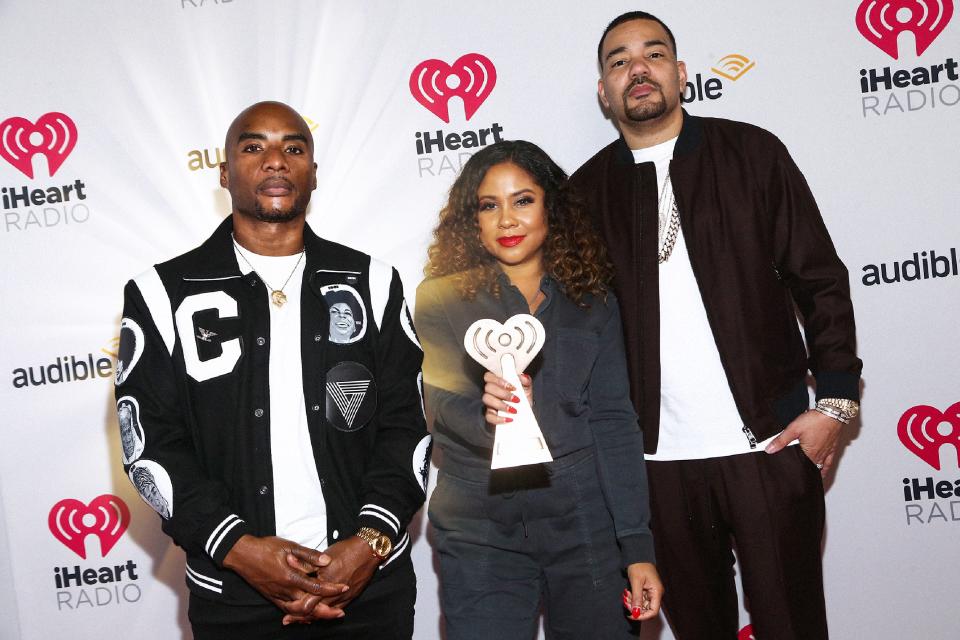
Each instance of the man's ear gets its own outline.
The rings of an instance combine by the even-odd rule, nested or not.
[[[228,167],[227,162],[221,162],[219,166],[220,174],[220,186],[224,188],[228,188],[229,183],[228,172]]]
[[[311,191],[317,189],[317,172],[318,166],[316,162],[313,163],[313,168],[311,186]]]
[[[605,94],[605,90],[602,79],[598,79],[598,90],[597,88],[599,98],[603,106],[607,109],[611,108]]]
[[[683,95],[686,89],[687,77],[687,72],[685,62],[681,61],[677,61],[677,65],[681,91],[681,95]]]

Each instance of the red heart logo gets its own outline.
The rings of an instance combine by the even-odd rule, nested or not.
[[[861,34],[869,41],[893,58],[898,60],[898,36],[905,31],[910,31],[914,36],[917,56],[922,55],[925,51],[946,27],[953,15],[953,0],[863,0],[859,6],[856,15],[856,25]]]
[[[898,421],[898,436],[905,447],[935,469],[940,471],[940,447],[946,444],[954,444],[958,458],[958,467],[960,467],[960,402],[951,405],[944,413],[934,407],[926,405],[915,406],[905,412]]]
[[[449,124],[448,100],[455,95],[462,99],[467,121],[472,117],[492,91],[496,83],[497,76],[495,67],[487,57],[477,53],[469,53],[460,57],[451,66],[442,60],[432,59],[426,60],[418,64],[411,73],[409,83],[411,94],[422,105],[445,122]]]
[[[32,159],[35,154],[41,154],[46,157],[50,176],[54,175],[74,148],[77,140],[77,129],[73,121],[67,115],[57,112],[51,112],[40,117],[35,124],[21,117],[11,117],[0,123],[0,155],[12,165],[32,180],[34,176],[33,172]]]
[[[755,640],[753,629],[752,625],[748,625],[739,631],[738,636],[737,635],[738,640]]]
[[[87,506],[78,500],[69,498],[62,500],[53,506],[48,515],[48,526],[51,532],[56,538],[80,557],[86,560],[85,541],[87,535],[94,534],[100,539],[101,555],[105,557],[127,529],[130,521],[130,512],[126,504],[118,496],[105,494],[95,498]]]

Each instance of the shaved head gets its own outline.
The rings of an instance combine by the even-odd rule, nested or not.
[[[292,107],[279,102],[268,101],[257,103],[243,110],[233,121],[227,131],[225,142],[226,161],[221,164],[220,185],[230,191],[234,213],[262,222],[285,223],[303,218],[312,192],[316,187],[316,165],[313,160],[314,150],[312,133],[304,119]]]
[[[278,101],[262,101],[249,106],[238,114],[229,127],[226,134],[224,148],[229,157],[231,148],[235,148],[240,136],[251,131],[250,124],[256,120],[260,115],[267,115],[276,116],[285,114],[289,116],[291,124],[295,123],[296,127],[301,133],[307,144],[312,157],[313,149],[313,137],[308,125],[301,115],[290,106]]]

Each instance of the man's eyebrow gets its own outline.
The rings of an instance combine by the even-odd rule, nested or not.
[[[612,50],[606,55],[604,59],[605,61],[614,56],[626,51],[626,46],[621,46]]]
[[[247,140],[258,140],[267,141],[267,135],[262,133],[248,132],[243,132],[239,134],[237,141],[240,143]],[[287,134],[282,137],[282,141],[300,141],[308,145],[310,140],[302,133],[293,133],[291,134]]]
[[[655,40],[649,40],[644,42],[643,45],[646,48],[656,46],[663,46],[668,47],[668,44],[662,40],[657,39]],[[616,48],[610,51],[604,59],[604,62],[615,55],[625,52],[628,48],[624,45]]]

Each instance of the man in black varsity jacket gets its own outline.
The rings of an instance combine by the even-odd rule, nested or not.
[[[243,111],[228,129],[220,181],[232,196],[232,213],[200,247],[149,270],[126,284],[116,388],[124,469],[146,502],[161,515],[163,530],[187,553],[186,582],[191,592],[189,614],[196,638],[411,638],[416,590],[406,526],[424,500],[430,445],[423,414],[419,376],[422,357],[396,270],[364,254],[317,237],[305,223],[305,211],[316,182],[312,135],[303,119],[286,105],[265,101]],[[347,304],[352,316],[335,341],[330,327],[346,323],[339,309]]]

